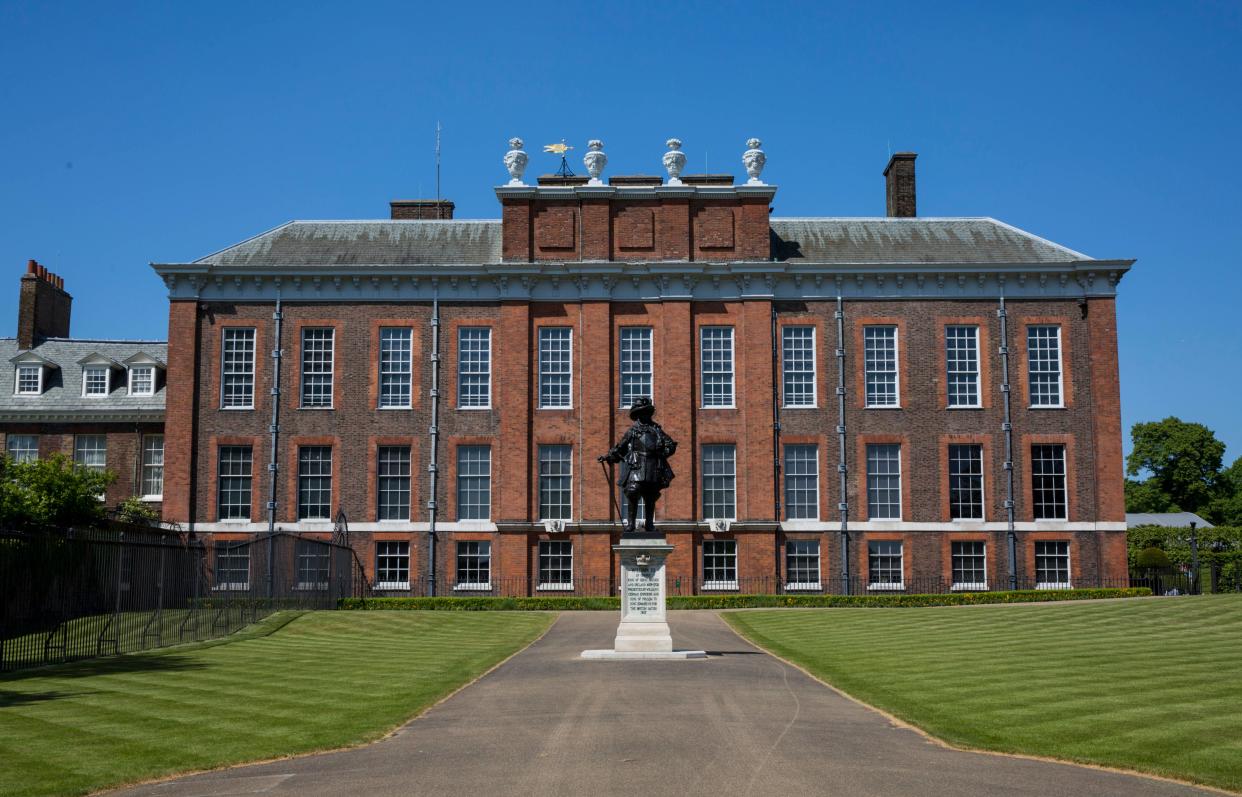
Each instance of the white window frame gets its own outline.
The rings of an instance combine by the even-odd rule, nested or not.
[[[735,443],[720,443],[716,444],[704,444],[700,450],[701,458],[701,507],[705,521],[720,520],[736,521],[738,498],[737,473],[737,447]],[[708,489],[707,478],[721,479],[726,478],[732,479],[732,515],[725,517],[709,515],[707,503]],[[708,474],[706,467],[708,449],[730,449],[732,454],[732,463],[731,474]]]
[[[904,517],[904,510],[903,481],[904,477],[903,448],[902,443],[867,443],[864,448],[864,460],[863,467],[865,483],[867,514],[868,520],[901,521]],[[878,476],[897,476],[897,516],[880,518],[873,516],[870,502],[871,476],[869,450],[873,446],[896,447],[897,451],[897,474],[874,474]]]
[[[724,325],[705,325],[699,328],[700,409],[736,409],[736,334],[734,326]],[[728,370],[707,370],[707,347],[706,343],[710,333],[714,333],[723,330],[728,332],[727,336],[719,339],[728,343]],[[723,378],[726,373],[728,377],[728,403],[708,403],[708,376]]]
[[[413,510],[414,466],[412,446],[406,445],[376,445],[376,520],[381,523],[408,523],[412,518]],[[385,505],[383,498],[387,495],[399,494],[399,491],[385,490],[386,480],[400,480],[405,479],[404,517],[383,517],[386,507],[391,511],[392,505]],[[390,450],[405,451],[404,463],[400,462],[400,455],[397,461],[385,460],[383,455]],[[405,465],[407,473],[403,474],[384,473],[384,467],[395,465]],[[400,508],[400,501],[396,506]]]
[[[817,341],[816,332],[817,328],[813,325],[797,324],[782,326],[781,357],[781,374],[782,382],[781,395],[783,406],[787,408],[816,408],[818,404],[818,380]],[[810,365],[810,401],[803,403],[793,403],[789,402],[788,380],[791,373],[789,369],[789,341],[785,335],[794,330],[810,330],[809,338],[810,344],[809,359]],[[808,372],[800,370],[792,373],[803,374]]]
[[[872,591],[900,591],[905,590],[904,577],[905,570],[904,565],[904,540],[867,540],[868,554],[867,590]],[[896,543],[899,548],[898,570],[901,580],[897,582],[872,582],[871,577],[872,569],[870,547],[872,543]]]
[[[1030,475],[1031,515],[1035,523],[1054,523],[1065,522],[1069,520],[1070,497],[1069,484],[1069,447],[1063,443],[1033,443],[1028,447],[1027,452],[1030,457],[1029,471]],[[1064,514],[1059,517],[1035,517],[1036,511],[1036,479],[1048,475],[1035,473],[1035,460],[1033,449],[1037,447],[1051,447],[1060,449],[1061,477],[1061,491],[1064,496]]]
[[[987,481],[986,464],[983,444],[975,442],[949,443],[946,452],[946,460],[948,464],[948,471],[945,475],[949,492],[950,520],[954,522],[974,523],[985,522],[987,518]],[[979,517],[966,518],[956,516],[953,510],[954,505],[953,496],[953,483],[954,475],[952,471],[953,465],[952,449],[957,446],[978,448],[979,454],[979,474],[978,472],[980,499],[979,508]],[[967,474],[972,477],[977,474]]]
[[[791,554],[789,548],[790,544],[803,544],[814,543],[816,547],[815,560],[815,579],[811,581],[786,581],[785,590],[816,591],[822,589],[822,544],[820,540],[795,539],[785,541],[785,571],[787,580],[789,576],[789,560],[791,556],[809,557],[809,554]]]
[[[406,326],[388,326],[379,328],[376,353],[377,359],[377,410],[408,410],[413,407],[414,385],[414,352],[413,347],[414,341],[413,328]],[[408,397],[405,403],[385,403],[384,386],[384,378],[386,374],[384,367],[384,333],[388,331],[395,331],[403,333],[404,337],[409,343],[409,349],[408,370],[386,372],[395,378],[404,377],[406,382],[406,393]]]
[[[254,444],[231,444],[217,446],[215,475],[216,479],[215,514],[218,521],[224,523],[248,523],[252,520],[255,484],[254,463]],[[247,480],[247,491],[251,501],[247,504],[227,504],[226,506],[245,507],[246,511],[244,516],[231,517],[224,517],[221,511],[221,504],[222,492],[220,488],[220,483],[225,479]],[[245,459],[229,460],[229,464],[246,465],[247,474],[221,473],[224,462],[220,452],[226,449],[249,449],[249,457]]]
[[[305,445],[297,447],[296,474],[296,499],[295,508],[297,521],[316,522],[332,521],[333,512],[333,489],[335,476],[336,452],[333,445]],[[304,507],[323,506],[320,502],[303,504],[303,494],[312,490],[318,493],[323,491],[323,486],[314,488],[304,487],[304,480],[308,481],[313,479],[327,480],[327,512],[323,515],[304,514]],[[328,458],[307,459],[304,463],[302,453],[313,449],[327,450]],[[328,473],[303,473],[303,465],[315,466],[317,471],[326,461]]]
[[[538,512],[540,521],[549,520],[562,520],[567,522],[573,519],[574,499],[574,484],[573,480],[574,470],[574,447],[570,444],[548,443],[550,444],[539,444],[536,449],[537,463]],[[568,502],[565,506],[565,517],[549,518],[544,515],[544,504],[543,500],[544,486],[543,482],[544,478],[564,478],[568,480]],[[560,474],[545,474],[541,472],[544,463],[543,454],[545,449],[566,449],[568,453],[564,461],[568,464],[568,473]]]
[[[977,409],[982,407],[983,396],[982,375],[982,362],[980,352],[980,327],[975,324],[950,324],[945,326],[945,377],[946,407],[950,409]],[[952,377],[957,376],[968,375],[970,371],[959,371],[953,370],[954,360],[950,356],[950,330],[960,330],[963,329],[971,330],[972,334],[968,339],[972,342],[975,367],[974,371],[975,403],[958,403],[954,401]]]
[[[1027,327],[1026,354],[1028,405],[1030,409],[1065,409],[1065,386],[1064,381],[1065,369],[1063,345],[1063,331],[1060,324],[1032,324]],[[1054,403],[1035,403],[1033,360],[1030,347],[1031,332],[1037,329],[1055,329],[1056,358],[1057,372],[1057,395],[1058,401]]]
[[[490,410],[492,406],[492,360],[492,328],[488,326],[463,325],[458,328],[458,356],[457,369],[458,373],[457,408],[461,410]],[[486,333],[480,340],[485,342],[486,358],[482,361],[486,366],[486,371],[464,371],[465,359],[462,354],[466,333],[480,331]],[[466,403],[463,388],[465,377],[481,377],[486,375],[486,385],[485,400],[481,403]]]
[[[147,469],[160,468],[160,493],[146,493],[144,489],[140,500],[149,501],[157,501],[162,500],[162,489],[164,481],[165,455],[164,434],[144,434],[141,441],[142,445],[140,472],[140,488],[146,487],[148,481],[147,476]],[[154,449],[148,449],[148,442],[156,439],[160,440],[159,449],[159,464],[148,462],[148,453],[154,453]]]
[[[955,574],[956,569],[954,559],[953,546],[960,544],[979,544],[983,546],[982,558],[983,562],[983,580],[979,582],[963,582],[953,581],[950,591],[988,591],[988,576],[987,551],[988,543],[984,540],[950,540],[950,573],[951,579]]]
[[[407,590],[411,587],[409,577],[410,571],[410,542],[405,540],[379,540],[375,542],[376,552],[376,583],[374,587],[377,590]],[[382,558],[399,558],[405,556],[406,581],[379,581],[381,571],[380,562]],[[401,546],[405,546],[404,554],[383,552],[383,546]]]
[[[154,365],[133,365],[128,368],[127,383],[127,387],[129,395],[134,396],[152,396],[155,394],[156,376],[156,369]],[[145,371],[150,373],[150,391],[137,391],[134,387],[134,376],[137,371]]]
[[[244,556],[227,552],[243,549],[243,544],[232,541],[217,541],[213,547],[213,583],[212,591],[248,591],[251,565],[250,550],[249,546],[244,547],[245,552]],[[226,551],[225,558],[230,560],[245,558],[246,562],[247,580],[243,582],[219,582],[218,579],[220,570],[219,563],[221,549]],[[239,568],[230,567],[229,571],[231,572]]]
[[[1072,554],[1072,547],[1069,540],[1037,540],[1032,542],[1035,547],[1034,558],[1037,563],[1038,557],[1038,544],[1043,543],[1065,544],[1066,582],[1037,582],[1035,586],[1036,590],[1069,590],[1073,588]],[[1034,574],[1038,575],[1038,566],[1036,565]]]
[[[493,494],[492,483],[492,448],[490,444],[459,444],[456,448],[456,482],[455,489],[456,505],[455,507],[458,521],[471,521],[490,520]],[[467,479],[486,480],[487,502],[487,510],[483,517],[464,517],[462,506],[476,507],[476,504],[466,504],[462,501],[463,493],[463,482]],[[464,473],[464,463],[462,455],[465,449],[477,449],[486,451],[486,473]],[[484,460],[480,459],[468,463],[472,466]]]
[[[5,452],[14,462],[26,462],[39,460],[39,434],[7,434]],[[20,457],[16,456],[14,442],[19,440],[26,444],[17,450],[24,455]],[[33,448],[28,444],[33,442]],[[31,452],[34,456],[28,456]]]
[[[784,482],[783,486],[783,495],[786,520],[811,521],[819,521],[819,451],[817,443],[786,443],[784,447],[784,457],[782,477]],[[790,500],[790,478],[811,478],[813,482],[812,492],[812,514],[808,517],[791,517],[790,510],[794,503]],[[813,472],[808,474],[801,473],[797,474],[791,473],[790,462],[790,449],[807,449],[811,450],[812,455],[811,462],[813,466]]]
[[[256,407],[258,350],[257,327],[225,327],[221,330],[220,367],[220,409],[225,410],[252,410]],[[232,333],[247,331],[251,332],[250,345],[250,368],[248,372],[244,371],[229,372],[225,371],[226,360],[224,355],[227,337]],[[229,376],[249,377],[250,383],[250,400],[248,404],[228,404],[226,398],[226,381]]]
[[[738,574],[738,548],[736,539],[718,539],[714,540],[703,540],[701,547],[701,564],[703,569],[704,579],[702,586],[702,590],[718,590],[723,591],[739,589]],[[723,557],[732,560],[733,580],[707,581],[707,546],[717,544],[725,545],[732,544],[731,553],[713,553],[712,556]]]
[[[492,588],[493,558],[492,540],[458,540],[454,552],[455,578],[456,582],[452,588],[456,591],[490,591]],[[484,582],[460,582],[460,567],[461,548],[462,544],[487,544],[486,558],[488,566],[488,580]],[[481,557],[482,553],[467,554],[476,557]]]
[[[331,552],[326,543],[314,539],[295,538],[294,561],[295,579],[294,591],[324,591],[328,589],[332,565]],[[321,570],[317,565],[310,569],[304,569],[304,564],[309,560],[314,566],[322,560],[326,563]],[[307,574],[316,579],[323,577],[323,581],[306,579]]]
[[[37,364],[20,363],[16,366],[15,373],[15,381],[14,394],[19,396],[36,395],[42,395],[44,387],[44,378],[45,366]],[[37,389],[33,391],[27,390],[21,390],[22,371],[26,369],[33,369],[36,371]]]
[[[335,388],[335,363],[336,343],[335,328],[330,326],[306,326],[301,328],[299,346],[299,409],[312,410],[334,410]],[[325,331],[329,333],[326,339],[331,352],[327,362],[328,370],[324,372],[311,372],[311,376],[327,376],[327,404],[307,404],[307,339],[308,333],[317,333]]]
[[[565,539],[550,539],[548,540],[539,540],[537,548],[537,591],[574,591],[574,569],[573,564],[574,554],[572,541]],[[553,544],[569,545],[569,582],[552,582],[543,580],[545,568],[543,567],[544,551],[544,546]],[[566,554],[554,554],[548,553],[548,557],[564,557]]]
[[[537,369],[537,409],[566,410],[573,410],[574,376],[573,360],[574,356],[574,328],[570,326],[539,326],[536,335],[537,355],[536,359]],[[565,353],[567,367],[565,372],[545,371],[544,346],[544,337],[547,332],[549,345],[553,342],[552,331],[556,331],[560,334],[566,333],[564,339],[567,349]],[[544,386],[545,377],[555,377],[566,377],[568,387],[566,391],[564,403],[545,403]],[[558,345],[561,340],[554,340]]]
[[[867,324],[863,328],[864,402],[866,408],[873,409],[892,409],[901,407],[901,368],[900,364],[901,354],[900,327],[896,324]],[[873,403],[868,384],[868,377],[872,374],[887,374],[891,372],[870,369],[867,365],[867,331],[873,329],[887,329],[892,331],[893,353],[893,399],[891,403]]]
[[[628,409],[636,398],[643,396],[654,397],[654,332],[652,326],[628,325],[620,327],[618,334],[617,360],[618,364],[618,391],[621,409]],[[642,363],[644,352],[646,370],[626,370],[627,335],[636,337],[637,348],[630,351],[637,351],[637,356],[632,356],[629,360],[629,364],[636,362]],[[627,395],[626,384],[626,377],[634,377],[640,380],[645,379],[647,387],[645,391],[633,391]]]
[[[82,396],[85,398],[96,399],[107,398],[111,392],[111,376],[112,369],[104,365],[87,365],[82,367]],[[89,383],[88,374],[100,371],[103,371],[103,392],[92,393],[87,391],[87,387]]]

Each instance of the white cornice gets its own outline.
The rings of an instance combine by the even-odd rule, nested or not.
[[[431,301],[491,302],[505,300],[571,301],[585,300],[622,301],[771,299],[783,301],[844,299],[991,299],[1002,295],[1014,299],[1055,299],[1115,296],[1117,283],[1131,266],[1132,260],[1073,260],[1060,263],[1020,264],[830,264],[795,261],[668,261],[646,262],[588,261],[505,262],[490,264],[428,265],[355,264],[334,266],[226,266],[203,264],[151,264],[168,286],[170,300],[271,302],[278,294],[288,300],[331,302]]]

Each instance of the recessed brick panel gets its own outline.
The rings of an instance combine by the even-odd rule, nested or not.
[[[575,248],[577,219],[575,208],[566,206],[550,206],[539,209],[535,221],[535,240],[537,251],[544,252],[551,250],[562,251],[571,251]]]
[[[618,212],[616,218],[616,234],[619,247],[624,250],[649,249],[654,248],[654,213],[650,207],[628,207]]]
[[[695,233],[698,247],[702,249],[733,249],[735,245],[734,230],[734,210],[730,207],[712,207],[702,207],[696,215],[696,226]]]

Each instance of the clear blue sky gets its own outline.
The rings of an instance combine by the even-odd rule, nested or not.
[[[463,218],[498,216],[492,187],[507,177],[500,163],[509,136],[525,138],[535,174],[556,165],[537,146],[564,138],[575,146],[575,166],[588,137],[604,139],[610,173],[658,173],[665,138],[682,137],[692,170],[741,172],[745,138],[762,137],[778,215],[883,215],[882,170],[890,150],[918,150],[920,215],[990,215],[1097,257],[1139,259],[1121,286],[1119,305],[1124,424],[1176,415],[1210,425],[1237,456],[1242,453],[1240,306],[1242,292],[1242,195],[1237,176],[1242,133],[1242,5],[1235,3],[768,3],[291,3],[40,3],[0,0],[0,274],[0,320],[15,329],[17,277],[32,256],[63,276],[74,299],[75,336],[164,338],[166,294],[147,262],[191,260],[293,218],[381,218],[390,199],[434,195],[433,143],[436,120],[443,123],[443,192]]]

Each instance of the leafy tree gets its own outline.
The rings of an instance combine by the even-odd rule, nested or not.
[[[114,473],[80,467],[61,453],[49,458],[16,463],[7,457],[0,459],[0,523],[8,525],[66,526],[95,524],[103,520],[106,511],[100,497],[115,479]]]
[[[1242,457],[1238,457],[1232,465],[1221,472],[1220,485],[1221,495],[1212,503],[1208,518],[1214,523],[1242,527]]]
[[[1174,416],[1161,421],[1135,424],[1132,429],[1133,448],[1126,462],[1126,474],[1132,478],[1144,473],[1151,474],[1142,484],[1149,486],[1141,493],[1135,492],[1135,497],[1153,505],[1158,503],[1158,494],[1151,492],[1157,490],[1169,499],[1170,509],[1193,512],[1205,509],[1220,495],[1221,470],[1225,447],[1205,425],[1182,421]]]
[[[135,496],[127,499],[120,504],[117,509],[117,520],[138,525],[155,526],[159,524],[159,515],[139,497]]]
[[[1126,512],[1160,513],[1173,511],[1177,508],[1173,505],[1172,499],[1150,480],[1140,481],[1133,479],[1126,479],[1124,487]]]

